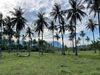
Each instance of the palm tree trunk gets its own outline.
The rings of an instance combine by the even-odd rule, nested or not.
[[[53,37],[52,35],[53,41],[53,48],[54,46],[54,31],[52,31],[52,33]]]
[[[98,20],[99,32],[99,39],[100,37],[100,20],[99,9],[98,12]]]
[[[18,56],[19,48],[19,38],[18,36],[17,43],[17,47],[18,51],[17,49],[17,54]]]
[[[11,35],[9,35],[9,54],[11,50]]]
[[[93,42],[95,42],[94,30],[93,32],[92,30],[93,36]]]
[[[64,35],[61,31],[62,41],[62,55],[65,55],[64,44],[64,39],[63,35]]]
[[[76,21],[76,17],[75,19],[75,55],[78,55],[77,48],[77,41],[76,30],[76,23],[77,25]]]
[[[95,42],[94,30],[93,32],[92,30],[93,36],[93,42]],[[94,53],[96,53],[96,49],[94,47]]]
[[[31,42],[30,40],[30,47],[29,45],[30,48],[28,54],[29,52],[28,56],[30,56],[31,49],[32,45],[32,38],[30,37]]]
[[[43,55],[43,47],[41,45],[41,55]],[[42,45],[43,43],[43,31],[42,33]]]
[[[43,39],[43,31],[42,33],[42,41]]]
[[[17,55],[20,55],[18,54],[19,50],[19,36],[20,32],[18,30],[17,33],[18,37],[17,42],[17,47],[18,51],[17,49]]]
[[[74,48],[74,39],[72,39],[72,47],[73,53],[75,53]]]

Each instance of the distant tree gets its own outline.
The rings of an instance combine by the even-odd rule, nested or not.
[[[26,32],[26,36],[28,36],[30,40],[31,43],[29,44],[32,45],[32,37],[34,34],[31,29],[32,28],[28,27]]]
[[[60,37],[58,33],[57,32],[55,36],[54,34],[54,38],[56,38],[59,43],[59,41]],[[59,44],[58,45],[59,47]]]
[[[56,30],[56,27],[53,21],[50,22],[49,30],[53,31],[52,32],[53,44],[54,47],[54,30]]]
[[[90,38],[87,36],[85,40],[88,42],[89,45]]]
[[[87,24],[85,25],[87,25],[86,28],[92,31],[93,37],[93,42],[95,42],[95,37],[94,32],[96,27],[96,23],[91,19],[89,19]],[[96,54],[96,50],[95,48],[95,52]]]
[[[85,35],[84,31],[81,31],[80,34],[81,38],[82,36],[83,41],[83,45],[85,45],[84,42],[84,38],[86,34]]]
[[[77,40],[78,43],[76,44],[79,44],[81,39],[79,36]]]
[[[96,26],[95,20],[94,22],[92,19],[89,19],[87,25],[86,23],[86,27],[87,29],[92,31],[93,36],[93,40],[95,43],[95,37],[94,33]]]

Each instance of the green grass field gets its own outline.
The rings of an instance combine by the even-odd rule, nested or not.
[[[16,56],[16,53],[12,53],[8,54],[9,53],[3,53],[3,57],[1,58],[0,59],[0,75],[100,75],[100,56],[99,54],[95,54],[92,52],[80,52],[79,56],[76,56],[72,54],[70,55],[63,56],[57,53],[53,54],[47,54],[41,55],[37,53],[31,53],[31,56],[29,57],[20,57]]]

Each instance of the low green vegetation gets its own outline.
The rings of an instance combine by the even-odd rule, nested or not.
[[[100,55],[98,54],[94,54],[94,52],[90,51],[92,52],[87,51],[85,53],[85,51],[83,52],[81,51],[78,56],[76,56],[73,54],[68,55],[66,52],[67,55],[65,56],[61,55],[58,53],[53,53],[55,54],[51,53],[46,53],[43,55],[38,54],[40,53],[35,52],[30,54],[32,55],[29,57],[19,57],[15,54],[17,53],[10,53],[10,54],[6,52],[1,53],[4,55],[0,58],[0,75],[100,75]]]

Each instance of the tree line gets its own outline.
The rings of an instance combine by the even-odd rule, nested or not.
[[[62,44],[61,54],[64,55],[65,55],[65,49],[64,36],[66,31],[70,32],[69,33],[69,40],[71,40],[73,45],[72,44],[73,49],[73,53],[74,51],[75,55],[78,55],[78,51],[77,46],[80,39],[81,41],[81,38],[79,37],[77,37],[77,26],[79,22],[78,21],[82,22],[83,18],[86,16],[88,16],[84,10],[86,9],[87,11],[89,8],[90,12],[90,15],[93,11],[94,13],[94,19],[97,15],[97,18],[98,16],[97,23],[92,19],[90,19],[87,21],[86,28],[90,30],[92,32],[93,36],[93,43],[97,42],[96,41],[94,32],[96,27],[98,27],[99,33],[99,39],[100,37],[100,19],[99,15],[100,5],[100,1],[98,0],[70,0],[68,1],[70,6],[70,8],[66,9],[62,9],[62,5],[58,3],[55,3],[52,9],[52,11],[50,11],[50,15],[51,19],[45,16],[47,14],[43,11],[39,11],[36,16],[37,18],[32,25],[35,27],[33,28],[28,27],[26,31],[26,35],[23,35],[23,41],[26,36],[28,36],[30,40],[31,41],[33,40],[32,39],[33,35],[37,33],[38,35],[39,46],[41,46],[42,43],[43,45],[44,35],[44,30],[45,28],[50,30],[52,33],[53,47],[54,45],[54,38],[56,37],[58,41],[61,36]],[[8,36],[9,42],[9,48],[11,51],[11,39],[14,35],[16,37],[18,46],[18,49],[19,51],[20,36],[21,31],[25,28],[28,22],[24,16],[24,12],[22,8],[20,6],[18,9],[14,8],[14,11],[10,11],[9,13],[13,16],[6,16],[6,18],[3,18],[3,14],[1,12],[0,16],[0,20],[1,34],[1,40],[4,33],[5,34]],[[84,43],[84,38],[85,34],[84,31],[81,31],[80,36],[81,36],[83,40],[83,45]],[[91,39],[87,36],[86,40],[88,41]],[[87,6],[86,7],[83,5],[87,4]],[[32,43],[30,42],[29,46],[31,46],[31,44]],[[56,32],[56,36],[55,34]],[[95,51],[96,53],[96,50]]]

